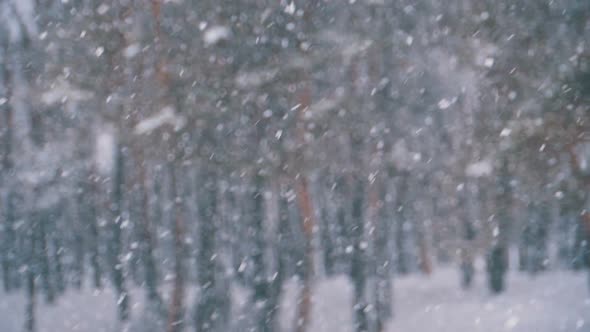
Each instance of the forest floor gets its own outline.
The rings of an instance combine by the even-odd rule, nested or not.
[[[590,331],[590,294],[585,273],[574,273],[567,271],[550,271],[534,277],[525,274],[513,272],[509,274],[507,292],[501,295],[490,295],[485,284],[485,277],[480,270],[473,288],[467,292],[460,289],[458,271],[450,267],[439,267],[432,276],[412,275],[395,279],[394,295],[395,317],[385,330],[389,332],[497,332],[504,331],[527,332],[557,332]],[[40,299],[37,314],[39,332],[113,332],[118,329],[115,320],[114,293],[109,289],[101,291],[86,290],[69,292],[50,307]],[[352,331],[351,295],[353,290],[350,283],[344,276],[316,281],[313,316],[309,332]],[[23,293],[6,295],[0,291],[0,332],[23,332],[25,300]],[[285,332],[293,323],[297,283],[293,281],[286,284],[280,317]],[[142,293],[132,292],[134,318],[129,330],[158,331],[157,327],[146,328],[149,322],[142,313],[144,309]],[[234,316],[248,310],[245,292],[236,288]]]
[[[394,317],[386,329],[387,332],[498,332],[503,331],[526,332],[557,332],[590,331],[590,295],[587,284],[587,275],[583,273],[562,272],[552,271],[534,277],[518,273],[510,273],[508,281],[508,288],[505,294],[495,296],[490,294],[485,283],[485,275],[479,274],[472,290],[464,291],[460,289],[458,270],[447,268],[438,269],[431,277],[416,275],[395,279],[394,302]],[[352,318],[350,306],[352,295],[352,287],[346,278],[338,278],[321,282],[316,293],[317,302],[314,319],[310,331],[352,331]]]

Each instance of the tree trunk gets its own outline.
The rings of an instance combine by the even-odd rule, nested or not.
[[[431,257],[429,252],[429,248],[425,225],[423,220],[420,220],[417,229],[417,236],[419,255],[419,264],[420,270],[423,274],[427,275],[431,275],[433,270],[432,265]]]
[[[493,232],[493,239],[492,244],[487,256],[487,267],[489,287],[492,293],[502,293],[505,289],[505,276],[508,269],[508,234],[510,222],[510,211],[512,199],[512,191],[510,183],[510,177],[508,161],[506,156],[503,156],[502,165],[499,174],[499,191],[496,197],[497,223]]]
[[[36,278],[38,271],[37,256],[39,249],[37,248],[38,244],[38,233],[39,221],[35,215],[32,213],[28,215],[32,218],[28,234],[29,236],[29,244],[27,261],[27,269],[25,274],[27,299],[25,313],[25,332],[35,332],[37,328],[36,319],[36,295],[37,291],[36,286]]]
[[[167,332],[179,332],[183,330],[184,324],[184,315],[185,311],[184,304],[185,278],[184,280],[185,271],[184,256],[186,255],[185,244],[185,227],[183,205],[179,192],[177,180],[177,168],[176,170],[175,160],[168,163],[170,178],[170,193],[174,206],[174,216],[173,220],[172,231],[174,242],[174,272],[173,287],[171,295],[168,313],[168,317]]]
[[[337,237],[337,227],[335,227],[336,222],[333,219],[329,209],[328,198],[327,200],[328,193],[322,191],[319,196],[319,202],[320,216],[319,221],[320,239],[323,255],[323,267],[327,276],[331,276],[335,274],[336,247],[334,238]],[[325,188],[322,185],[321,189]]]
[[[25,316],[25,331],[30,332],[36,331],[36,317],[35,313],[36,303],[36,292],[35,277],[35,273],[33,269],[29,268],[26,275],[27,285],[27,300]],[[32,250],[35,246],[35,240],[32,240]]]
[[[16,278],[15,274],[17,265],[16,258],[16,233],[14,229],[15,218],[14,214],[13,193],[9,191],[4,198],[2,196],[3,212],[4,212],[2,216],[4,220],[2,242],[2,273],[4,288],[6,292],[9,292],[16,288]]]
[[[395,238],[397,261],[396,269],[399,274],[406,274],[409,272],[408,259],[408,255],[406,245],[405,227],[406,223],[406,197],[408,189],[408,175],[404,173],[400,175],[400,182],[397,193],[396,216],[396,227]]]
[[[548,230],[550,214],[546,201],[539,203],[532,203],[530,208],[528,224],[527,225],[524,232],[524,237],[522,245],[524,250],[523,256],[525,269],[530,273],[535,274],[545,269],[548,258],[547,245]]]
[[[217,331],[224,322],[216,320],[219,312],[225,312],[222,306],[226,306],[226,296],[222,296],[220,291],[227,291],[220,288],[226,287],[223,284],[219,284],[217,276],[218,267],[217,263],[216,250],[218,236],[217,235],[217,203],[218,191],[217,175],[212,165],[203,165],[203,171],[199,178],[201,187],[203,188],[199,194],[199,202],[198,206],[199,216],[199,226],[198,230],[199,236],[197,254],[197,278],[200,291],[195,308],[195,328],[197,332]]]
[[[84,200],[84,195],[80,194],[79,197],[79,206],[83,206],[86,207],[86,214],[84,214],[85,218],[83,219],[84,223],[88,225],[88,230],[89,240],[88,242],[90,258],[90,264],[92,268],[92,278],[94,287],[98,289],[102,289],[102,271],[99,259],[100,255],[99,250],[99,241],[98,214],[96,210],[98,199],[98,179],[96,173],[92,171],[87,182],[86,188],[88,188],[87,194],[88,196],[86,204],[82,205],[81,204]]]
[[[458,206],[462,224],[462,235],[463,243],[461,249],[461,286],[465,289],[471,288],[475,271],[474,268],[474,257],[473,253],[474,247],[473,241],[474,242],[476,235],[476,231],[472,221],[472,217],[469,212],[469,205],[471,203],[467,196],[472,194],[466,191],[470,188],[465,185],[465,189],[459,193],[459,206]]]
[[[74,285],[77,289],[81,289],[83,282],[86,262],[85,261],[85,254],[86,248],[84,235],[85,227],[85,223],[89,222],[80,211],[85,210],[88,203],[84,202],[85,197],[84,193],[79,193],[78,206],[77,208],[79,212],[77,220],[73,224],[75,225],[73,239],[75,249],[74,254],[74,260],[71,273],[73,274],[72,279]],[[88,214],[87,210],[84,214]]]
[[[528,271],[530,266],[530,253],[529,253],[531,238],[530,240],[531,235],[530,224],[529,226],[528,221],[526,221],[520,235],[520,241],[518,251],[519,263],[519,271]]]
[[[369,264],[369,276],[372,280],[372,288],[371,301],[375,309],[373,315],[372,330],[378,332],[383,331],[386,322],[391,318],[392,312],[391,298],[392,294],[391,275],[391,268],[389,264],[389,222],[384,218],[381,207],[382,206],[380,184],[379,179],[375,178],[368,186],[368,208],[367,212],[369,229],[365,231],[368,242],[368,248],[372,250],[367,252]]]
[[[367,313],[368,300],[366,292],[367,290],[367,258],[366,251],[368,244],[364,236],[365,230],[363,216],[363,200],[365,193],[363,180],[359,179],[355,179],[352,207],[352,217],[354,225],[353,236],[353,251],[351,267],[351,278],[353,283],[354,293],[353,303],[354,319],[354,330],[358,332],[366,332],[369,328],[369,319]]]
[[[55,294],[53,286],[49,258],[48,256],[49,252],[49,247],[47,237],[47,228],[50,221],[49,210],[42,210],[35,213],[35,222],[38,223],[40,247],[39,256],[39,261],[41,276],[41,280],[44,293],[45,293],[46,301],[51,304],[55,301]]]
[[[584,232],[586,245],[583,257],[584,257],[584,260],[585,266],[588,271],[588,289],[590,292],[590,244],[589,246],[590,240],[590,213],[588,212],[584,212],[581,217],[582,221],[582,227]]]
[[[217,187],[216,178],[211,170],[205,170],[200,179],[200,185],[203,189],[199,194],[199,227],[198,231],[199,237],[197,253],[197,279],[200,291],[196,306],[195,317],[195,331],[200,332],[215,331],[215,311],[217,307],[215,270],[216,270],[214,255],[216,243],[216,232],[215,219],[217,212]]]
[[[121,259],[122,249],[122,231],[121,227],[122,221],[123,196],[124,184],[124,157],[122,144],[118,143],[116,148],[115,171],[113,182],[114,187],[113,191],[111,227],[111,241],[108,246],[110,259],[113,282],[117,296],[118,319],[121,321],[126,321],[130,318],[129,295],[127,290],[124,270],[124,266]]]
[[[586,240],[586,236],[584,230],[584,221],[581,216],[577,215],[576,220],[574,234],[574,242],[572,262],[572,268],[575,270],[582,270],[585,266],[585,254],[588,249],[590,245]]]
[[[149,212],[150,208],[146,174],[146,167],[142,147],[135,147],[135,155],[137,171],[137,181],[140,198],[141,214],[137,217],[140,221],[138,226],[140,237],[140,253],[142,258],[144,269],[144,277],[148,300],[150,301],[159,316],[164,316],[166,310],[158,289],[159,277],[156,261],[154,255],[154,238],[150,216]]]
[[[63,268],[63,256],[62,243],[56,235],[52,241],[53,257],[55,261],[54,269],[55,281],[55,287],[57,292],[61,295],[65,292],[66,287]]]
[[[305,237],[305,249],[303,269],[303,286],[298,299],[297,318],[295,332],[305,332],[309,324],[312,307],[311,298],[314,269],[313,231],[316,223],[314,213],[314,209],[308,185],[307,176],[301,172],[295,176],[295,189]],[[311,104],[311,97],[310,82],[305,82],[303,87],[300,92],[298,97],[300,105],[297,115],[296,134],[297,143],[299,146],[299,154],[303,155],[305,151],[305,130],[304,115]],[[298,168],[302,171],[302,166]]]
[[[502,293],[505,289],[505,284],[504,280],[508,261],[506,248],[498,244],[494,244],[489,252],[487,259],[488,277],[489,287],[493,293]]]
[[[272,289],[270,279],[268,275],[268,265],[265,259],[268,244],[266,243],[264,222],[265,218],[264,191],[264,177],[258,172],[254,176],[254,190],[252,194],[254,202],[254,207],[252,215],[252,225],[254,232],[254,245],[252,259],[254,273],[253,288],[254,294],[253,299],[257,314],[255,327],[257,331],[263,331],[268,332],[273,330],[270,324],[273,310],[270,301]]]
[[[288,222],[288,202],[281,196],[281,186],[278,177],[274,177],[271,181],[272,198],[274,201],[276,210],[272,215],[273,220],[270,222],[275,222],[276,226],[274,229],[275,233],[270,235],[270,248],[268,248],[272,257],[274,265],[268,280],[269,284],[269,288],[267,322],[270,331],[276,331],[280,329],[279,320],[279,312],[280,298],[282,290],[283,282],[285,278],[285,267],[286,263],[284,257],[281,244],[282,239],[282,234],[281,230]]]
[[[315,222],[313,208],[308,186],[307,180],[303,174],[300,174],[296,182],[297,199],[303,222],[303,228],[306,240],[305,244],[303,287],[299,295],[298,302],[297,320],[296,329],[297,332],[305,332],[310,321],[312,288],[312,280],[314,272],[314,264],[313,257],[314,253],[312,241],[313,237],[313,230]]]
[[[12,185],[8,183],[9,178],[3,175],[0,179],[2,186],[7,188],[7,193],[0,196],[0,203],[3,222],[1,242],[1,251],[3,286],[6,292],[10,292],[16,286],[14,273],[16,269],[15,235],[14,226],[15,222]],[[9,174],[13,168],[13,163],[12,153],[13,149],[14,133],[13,109],[9,101],[0,106],[0,111],[3,115],[4,129],[2,136],[2,168],[3,174]],[[10,73],[6,62],[0,65],[0,75],[2,75],[0,81],[0,93],[10,100],[12,95],[12,88],[9,82],[10,78]],[[2,48],[0,56],[5,57],[6,48]]]

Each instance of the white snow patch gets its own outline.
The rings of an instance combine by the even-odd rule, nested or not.
[[[230,29],[225,26],[216,25],[218,26],[213,26],[206,30],[203,37],[204,41],[207,46],[211,46],[217,44],[222,41],[230,39],[232,34]]]
[[[58,79],[49,90],[43,92],[41,96],[41,100],[44,104],[49,105],[67,101],[80,101],[87,100],[93,97],[93,93],[89,91],[82,90],[71,85],[69,82],[62,79]]]
[[[466,171],[465,171],[467,176],[472,177],[482,177],[490,175],[492,172],[492,165],[490,161],[486,160],[481,160],[483,161],[476,162],[471,164],[467,166]]]
[[[123,53],[126,58],[132,58],[139,54],[141,50],[140,44],[138,43],[135,43],[131,44],[124,49]]]
[[[275,79],[279,72],[279,69],[270,69],[264,70],[250,72],[246,72],[238,74],[235,80],[237,86],[243,89],[246,88],[255,88],[270,82]]]
[[[519,318],[515,316],[511,316],[505,323],[504,326],[506,330],[512,330],[517,326],[519,322]]]
[[[438,105],[439,109],[444,110],[449,108],[453,103],[452,101],[446,98],[444,98],[440,100],[437,105]]]
[[[348,64],[355,56],[360,55],[367,51],[374,42],[371,40],[352,40],[343,46],[342,51],[342,55],[344,63]]]
[[[337,97],[335,98],[324,98],[313,104],[309,107],[309,111],[313,113],[316,116],[336,108],[340,105],[343,99],[342,97]]]
[[[3,22],[8,30],[8,34],[12,42],[20,42],[26,35],[33,36],[37,34],[37,28],[34,19],[34,6],[32,0],[9,0],[1,3],[0,14]]]
[[[177,116],[173,107],[169,106],[166,106],[158,113],[139,122],[135,127],[134,132],[139,135],[147,134],[163,126],[168,124],[173,126],[175,130],[180,129],[184,124],[184,118]]]
[[[33,0],[12,0],[17,13],[20,17],[21,21],[24,26],[26,31],[29,36],[36,36],[38,33],[37,25],[35,21],[36,14],[35,11],[35,5]]]
[[[105,15],[108,11],[110,8],[110,6],[104,3],[103,3],[97,7],[96,12],[100,15]]]
[[[407,146],[406,140],[402,139],[396,142],[393,147],[391,152],[392,162],[394,163],[395,167],[401,170],[410,170],[416,161],[415,159],[415,153],[410,151]]]
[[[512,130],[508,128],[505,128],[501,131],[500,136],[501,137],[506,137],[510,136],[510,135],[512,131]]]
[[[95,159],[96,164],[99,171],[104,174],[108,174],[114,167],[116,142],[112,129],[108,128],[104,128],[101,132],[98,133],[96,138]]]
[[[292,1],[285,7],[284,12],[290,15],[294,15],[296,11],[296,7],[294,1]]]
[[[95,56],[98,57],[102,56],[103,53],[104,55],[105,48],[101,46],[102,47],[97,47],[95,51]]]
[[[343,276],[339,276],[334,278],[319,280],[314,283],[312,294],[312,312],[310,325],[308,331],[326,332],[333,331],[352,332],[352,304],[353,290],[349,279]],[[281,329],[279,330],[288,331],[292,327],[295,320],[297,309],[297,298],[301,290],[302,284],[300,280],[294,278],[287,281],[284,287],[279,314]]]
[[[508,95],[509,100],[511,100],[511,101],[516,99],[517,95],[516,91],[510,91]]]

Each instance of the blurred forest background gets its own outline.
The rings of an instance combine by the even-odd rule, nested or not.
[[[355,331],[381,331],[394,314],[392,294],[394,276],[418,273],[429,275],[441,265],[454,265],[459,271],[456,287],[471,288],[476,256],[485,258],[486,285],[492,293],[511,292],[504,275],[511,266],[533,275],[556,269],[579,270],[589,268],[590,215],[588,211],[590,176],[590,2],[586,0],[398,0],[104,0],[0,0],[0,281],[4,292],[26,295],[25,331],[37,330],[35,311],[41,302],[52,303],[68,292],[80,288],[113,289],[112,305],[122,323],[131,320],[131,288],[142,288],[154,331],[225,331],[236,329],[276,332],[282,285],[294,276],[300,280],[293,331],[306,332],[313,314],[313,281],[336,275],[348,276],[353,288],[352,314]],[[237,284],[250,291],[248,317],[232,315],[231,286]],[[517,250],[516,260],[509,260],[509,249]],[[186,296],[189,289],[198,289],[193,299]]]

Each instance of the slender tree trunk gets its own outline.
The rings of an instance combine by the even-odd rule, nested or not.
[[[408,175],[404,173],[400,175],[400,183],[398,187],[396,210],[396,227],[395,238],[397,262],[396,268],[399,274],[407,274],[409,271],[406,243],[405,231],[406,219],[406,197],[408,189]]]
[[[98,178],[95,172],[91,171],[86,188],[88,188],[88,200],[85,205],[82,205],[83,195],[79,195],[79,206],[84,206],[87,208],[84,220],[88,227],[89,242],[88,242],[90,258],[90,264],[92,268],[92,278],[94,287],[98,289],[102,289],[102,271],[99,259],[100,254],[99,251],[99,241],[98,214],[96,209],[98,201]]]
[[[539,221],[536,233],[535,253],[536,271],[543,271],[547,269],[549,260],[548,245],[549,230],[551,219],[551,214],[549,202],[541,202],[541,206],[539,208]]]
[[[336,248],[335,238],[338,236],[337,231],[336,222],[331,214],[330,215],[328,200],[328,192],[322,192],[318,195],[320,214],[319,223],[320,235],[320,239],[323,255],[323,267],[327,276],[331,276],[335,274]],[[320,187],[325,190],[323,185]]]
[[[296,328],[296,332],[305,332],[310,321],[311,309],[312,283],[314,264],[313,258],[314,252],[312,243],[313,235],[314,220],[312,203],[309,191],[307,180],[301,173],[296,181],[296,189],[299,208],[303,222],[303,228],[306,240],[305,246],[304,265],[303,288],[298,300],[298,312]]]
[[[508,269],[508,228],[510,224],[510,210],[512,198],[512,190],[510,184],[510,176],[507,157],[505,155],[503,158],[499,176],[499,191],[496,197],[497,219],[495,228],[493,231],[493,239],[492,244],[487,256],[487,263],[488,279],[490,290],[494,293],[502,293],[505,289],[505,276]]]
[[[469,205],[473,203],[468,197],[473,194],[467,191],[471,188],[465,185],[465,189],[459,193],[459,212],[461,220],[462,229],[461,230],[462,234],[461,261],[461,286],[465,289],[469,289],[472,285],[475,271],[474,266],[474,256],[473,252],[475,248],[474,243],[473,243],[476,237],[476,231],[472,220],[472,216],[469,212]]]
[[[14,282],[14,275],[16,264],[15,240],[14,223],[14,210],[12,186],[9,182],[10,177],[3,176],[10,173],[13,168],[13,159],[12,157],[14,128],[13,110],[11,103],[7,102],[0,106],[0,111],[3,115],[4,129],[2,137],[2,168],[3,174],[0,179],[2,186],[7,188],[7,193],[0,196],[0,203],[2,213],[1,217],[3,222],[1,242],[2,273],[4,288],[6,292],[10,292],[16,286]],[[12,95],[12,88],[10,82],[10,74],[7,63],[0,64],[0,93],[10,100]],[[0,55],[2,58],[6,57],[6,48],[2,47]]]
[[[428,198],[423,201],[419,201],[417,196],[410,205],[414,215],[414,225],[413,229],[416,241],[418,253],[418,266],[421,272],[425,275],[431,275],[433,270],[431,257],[428,231],[427,226],[427,219],[430,218],[427,204]],[[426,176],[417,183],[425,188],[428,188],[428,179]]]
[[[371,331],[382,332],[386,322],[391,316],[391,293],[392,289],[391,284],[391,278],[389,262],[388,237],[389,231],[388,223],[384,220],[381,210],[382,203],[380,199],[381,195],[379,179],[375,178],[368,184],[368,191],[367,196],[368,200],[367,215],[369,229],[364,232],[368,242],[367,260],[369,264],[369,276],[372,280],[371,299],[374,309]]]
[[[25,323],[25,331],[30,332],[36,331],[36,317],[35,313],[36,307],[36,293],[35,276],[35,272],[31,269],[29,269],[26,274],[27,292],[26,316]],[[34,249],[34,240],[32,240],[32,245]]]
[[[354,225],[353,234],[353,251],[351,267],[351,278],[353,283],[354,293],[353,303],[354,319],[354,330],[358,332],[366,332],[369,328],[369,319],[367,313],[368,300],[366,292],[367,290],[367,256],[366,252],[368,244],[364,236],[365,228],[363,217],[363,209],[365,190],[363,180],[356,178],[355,181],[352,205],[352,217]]]
[[[183,330],[185,311],[184,298],[185,282],[184,278],[186,270],[185,266],[184,257],[186,253],[186,227],[183,203],[180,191],[178,187],[177,168],[180,158],[181,151],[178,150],[179,136],[179,132],[169,132],[171,138],[169,147],[174,156],[167,166],[170,174],[170,193],[174,202],[174,218],[172,230],[174,238],[174,278],[168,313],[167,332],[178,332]],[[162,98],[161,103],[164,106],[174,105],[176,113],[178,104],[173,102],[172,79],[166,69],[167,60],[163,46],[165,37],[162,33],[161,24],[162,19],[161,14],[161,0],[150,0],[150,7],[154,25],[156,41],[154,50],[156,59],[155,72]]]
[[[531,233],[531,227],[528,220],[527,220],[521,232],[520,237],[520,241],[518,250],[519,264],[519,271],[528,271],[530,266],[530,256],[529,249],[530,251]]]
[[[585,250],[583,255],[584,259],[584,263],[586,268],[588,271],[588,289],[590,292],[590,213],[588,212],[584,212],[581,217],[582,221],[582,226],[585,238],[586,245]]]
[[[270,235],[270,246],[269,250],[273,260],[273,266],[274,270],[270,270],[271,274],[268,279],[269,287],[267,321],[267,325],[270,331],[278,331],[280,326],[278,319],[278,315],[283,282],[285,278],[285,263],[280,249],[281,233],[280,231],[281,225],[284,221],[283,218],[288,216],[288,203],[282,198],[279,177],[275,176],[271,181],[272,198],[274,202],[276,210],[272,215],[272,222],[276,223],[276,227],[274,227],[274,233]]]
[[[170,193],[174,203],[174,218],[172,227],[172,231],[174,239],[174,274],[173,287],[169,306],[168,317],[167,332],[179,332],[183,330],[184,324],[184,315],[185,311],[184,304],[185,278],[184,280],[185,270],[184,257],[186,253],[185,246],[185,227],[183,205],[179,192],[176,166],[174,161],[168,163],[170,175]]]
[[[199,216],[199,237],[197,255],[197,278],[200,291],[195,308],[195,328],[197,332],[215,331],[221,322],[216,321],[216,312],[221,309],[220,305],[223,298],[219,293],[219,287],[217,275],[217,264],[216,251],[217,229],[216,221],[217,215],[217,176],[211,165],[203,165],[204,169],[199,178],[200,184],[203,188],[199,194],[199,202],[198,206]]]
[[[585,241],[585,237],[583,227],[583,223],[580,217],[576,215],[576,219],[574,232],[574,236],[573,255],[571,263],[574,270],[580,270],[584,268],[584,252],[586,251],[587,245]]]
[[[376,286],[375,290],[377,322],[377,332],[383,331],[388,320],[392,318],[393,314],[392,293],[393,291],[391,257],[391,240],[390,236],[391,232],[391,225],[390,218],[385,214],[385,209],[381,209],[381,213],[377,220],[377,224],[374,232],[375,236],[375,240],[376,276]]]
[[[252,259],[254,274],[253,286],[254,294],[253,299],[257,314],[255,327],[257,331],[269,332],[273,330],[270,324],[271,313],[273,309],[269,300],[271,296],[271,285],[268,274],[268,267],[265,258],[265,254],[267,250],[267,245],[265,237],[265,231],[264,222],[265,218],[264,191],[265,182],[263,176],[258,172],[254,176],[254,189],[252,194],[254,202],[254,208],[252,212],[252,225],[254,232],[254,245]]]
[[[9,292],[16,288],[16,281],[15,272],[17,264],[16,263],[16,247],[17,243],[16,238],[16,234],[14,227],[15,217],[14,219],[13,193],[9,191],[4,198],[2,197],[4,207],[2,216],[4,220],[2,243],[2,250],[3,254],[2,259],[2,274],[5,292]]]
[[[549,212],[547,203],[544,202],[540,203],[530,203],[527,223],[523,232],[523,237],[520,248],[522,251],[519,256],[523,260],[521,264],[519,261],[519,268],[523,268],[530,273],[535,274],[545,269],[546,262],[548,258],[547,247],[547,230],[549,222]]]
[[[426,275],[432,275],[432,263],[430,255],[428,240],[426,232],[426,228],[423,220],[420,220],[417,229],[417,236],[419,255],[419,266],[422,273]]]
[[[57,236],[52,239],[52,248],[53,250],[52,255],[55,261],[54,265],[55,285],[56,290],[61,296],[65,291],[66,287],[63,268],[63,252],[62,243]]]
[[[141,214],[137,217],[140,221],[138,226],[140,237],[140,253],[143,261],[145,285],[147,289],[147,295],[148,299],[152,304],[158,315],[164,316],[166,310],[158,289],[159,277],[156,261],[154,255],[154,238],[149,211],[150,211],[149,197],[147,185],[146,170],[145,160],[143,155],[143,151],[141,147],[135,147],[135,155],[137,171],[137,181],[140,198]]]
[[[116,147],[115,168],[115,173],[113,181],[112,217],[110,226],[111,230],[111,240],[108,247],[110,251],[109,255],[110,259],[113,282],[117,295],[118,320],[122,321],[126,321],[130,318],[129,295],[126,286],[126,279],[124,271],[124,265],[121,259],[122,249],[122,231],[121,227],[122,223],[123,194],[124,186],[124,154],[122,145],[119,142]]]
[[[585,254],[588,249],[589,245],[587,241],[585,241],[586,236],[584,226],[584,220],[582,216],[582,213],[584,205],[587,201],[587,187],[590,183],[590,176],[585,173],[581,166],[582,164],[575,150],[575,145],[577,142],[574,143],[567,146],[567,151],[570,158],[570,168],[577,181],[581,183],[584,188],[584,194],[579,196],[574,192],[572,193],[573,211],[577,216],[573,253],[572,266],[573,270],[578,270],[584,268],[585,264]]]
[[[79,197],[78,201],[80,205],[77,207],[78,213],[78,217],[74,224],[75,224],[73,238],[74,236],[73,243],[75,249],[74,254],[75,260],[73,264],[71,273],[73,274],[72,278],[74,285],[77,289],[81,289],[83,282],[86,262],[85,261],[85,254],[86,248],[84,234],[86,220],[85,215],[82,214],[80,210],[85,210],[87,204],[82,197]],[[84,196],[84,193],[79,193],[79,196]],[[86,210],[84,214],[88,213]]]
[[[573,219],[572,214],[569,210],[569,204],[563,201],[569,200],[568,199],[569,194],[567,192],[565,197],[560,203],[560,211],[557,228],[556,228],[558,240],[557,238],[558,249],[557,258],[559,263],[561,267],[565,267],[570,268],[572,259],[572,250],[571,233],[574,217]]]
[[[34,332],[37,330],[36,317],[36,295],[37,291],[36,286],[37,262],[38,242],[37,244],[38,220],[32,215],[33,219],[29,235],[30,244],[29,242],[29,251],[28,264],[25,276],[26,280],[26,286],[27,300],[25,312],[25,332]]]
[[[42,284],[47,303],[53,303],[55,300],[55,294],[52,282],[51,269],[48,255],[49,253],[49,247],[47,237],[47,228],[50,221],[48,210],[42,210],[35,213],[35,222],[38,223],[40,244],[39,260]]]
[[[307,176],[301,172],[296,175],[295,182],[295,189],[305,237],[305,250],[304,259],[303,286],[298,299],[298,306],[295,332],[305,332],[309,324],[312,310],[312,304],[311,300],[312,292],[312,284],[314,272],[314,261],[313,232],[315,225],[314,209],[309,189]],[[300,149],[299,154],[302,155],[305,150],[305,133],[304,114],[308,109],[311,104],[311,96],[310,83],[306,81],[299,94],[299,99],[300,105],[297,116],[296,133],[297,143]]]

